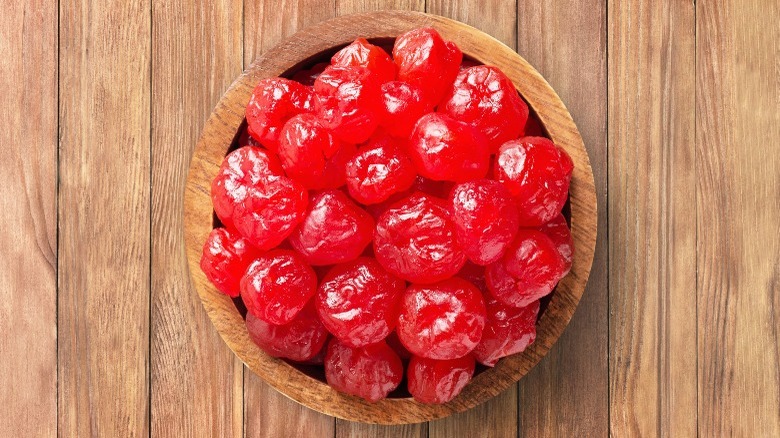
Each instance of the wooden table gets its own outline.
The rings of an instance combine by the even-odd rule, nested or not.
[[[0,184],[0,333],[0,436],[295,436],[453,437],[654,435],[675,436],[780,436],[780,44],[780,6],[776,0],[620,1],[565,0],[471,1],[227,0],[213,4],[157,1],[8,0],[3,2],[0,22]],[[479,408],[445,420],[394,428],[347,423],[307,410],[282,397],[244,368],[217,335],[189,284],[183,250],[181,200],[190,154],[204,121],[228,85],[253,58],[299,28],[339,14],[386,8],[416,9],[453,17],[482,29],[516,49],[545,76],[567,104],[588,146],[599,193],[599,243],[588,290],[569,328],[551,352],[521,383]]]

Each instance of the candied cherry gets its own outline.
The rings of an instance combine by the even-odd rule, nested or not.
[[[457,120],[468,123],[474,126],[487,137],[489,149],[493,153],[506,141],[518,138],[522,134],[529,112],[527,105],[523,102],[510,79],[496,67],[482,65],[468,68],[460,72],[455,80],[453,87],[449,89],[439,106],[438,111],[446,113]]]
[[[573,163],[570,157],[550,140],[542,137],[526,137],[507,142],[500,147],[495,164],[495,177],[505,185],[517,200],[519,209],[521,227],[538,227],[551,220],[561,211],[567,199],[570,181],[573,169]]]
[[[436,113],[429,113],[419,119],[412,132],[409,143],[409,154],[420,175],[429,179],[462,182],[485,177],[489,166],[490,156],[485,137],[472,126],[454,119],[444,114]]]
[[[318,356],[322,350],[328,338],[328,332],[318,319],[313,305],[309,304],[296,314],[294,318],[286,324],[280,325],[271,324],[257,317],[250,312],[246,316],[246,324],[249,335],[253,342],[269,355],[273,357],[284,358],[299,362],[310,361]]]
[[[381,91],[381,85],[374,73],[363,67],[350,66],[346,67],[330,66],[323,71],[314,83],[314,90],[317,97],[316,102],[317,113],[323,125],[332,131],[336,137],[347,143],[357,144],[367,141],[377,127],[383,114],[383,105]]]
[[[322,63],[318,63],[308,69],[300,70],[293,75],[292,80],[296,81],[306,86],[313,86],[316,79],[330,64],[323,62]]]
[[[563,277],[571,270],[574,251],[574,246],[569,227],[563,215],[561,213],[549,222],[538,229],[546,234],[552,241],[556,247],[564,262],[564,270]]]
[[[247,106],[245,114],[247,122],[247,129],[250,135],[270,150],[275,152],[278,148],[279,136],[282,128],[288,119],[298,114],[314,111],[314,95],[311,88],[289,79],[281,78],[267,78],[260,81],[254,90]]]
[[[406,348],[415,355],[432,359],[445,360],[463,357],[473,350],[480,341],[486,321],[486,312],[482,294],[474,285],[460,278],[452,278],[430,285],[411,285],[402,296],[397,329],[398,337]]]
[[[221,292],[231,297],[237,297],[240,292],[240,281],[250,263],[262,253],[236,232],[223,228],[215,228],[210,233],[204,245],[200,265],[202,270],[208,279]]]
[[[457,242],[456,229],[444,201],[418,192],[395,204],[388,209],[378,218],[374,235],[374,253],[380,264],[392,274],[415,283],[433,283],[450,277],[457,273],[465,262],[466,258]]]
[[[499,182],[492,180],[482,179],[456,185],[450,197],[452,217],[455,224],[460,245],[468,258],[473,262],[480,265],[486,265],[498,260],[515,237],[519,223],[517,207],[515,202],[508,190]]]
[[[457,75],[462,59],[462,54],[459,48],[452,42],[445,42],[436,30],[429,28],[418,28],[400,35],[396,40],[392,52],[394,60],[398,67],[398,79],[419,87],[425,94],[426,100],[434,105],[438,103]]]
[[[485,267],[473,263],[468,260],[457,274],[457,276],[471,283],[484,293],[487,292],[487,287],[485,279]]]
[[[381,125],[390,135],[404,139],[408,138],[412,131],[417,120],[425,114],[432,111],[433,105],[426,99],[421,87],[401,81],[392,81],[383,84],[381,88],[384,107],[385,112],[383,121]]]
[[[400,384],[403,377],[403,365],[400,358],[384,341],[357,348],[351,347],[333,338],[328,345],[324,364],[327,383],[335,389],[344,393],[360,397],[371,402],[375,402],[383,399]]]
[[[536,339],[536,322],[541,303],[537,300],[526,306],[518,308],[506,305],[487,295],[486,298],[487,322],[483,331],[482,339],[472,353],[478,362],[491,367],[495,365],[499,359],[525,350]]]
[[[331,65],[341,67],[364,67],[375,74],[381,83],[391,81],[395,79],[397,67],[387,52],[381,48],[370,43],[364,38],[358,38],[352,43],[342,49],[333,56],[331,60]]]
[[[374,222],[371,216],[349,199],[345,193],[339,190],[326,190],[312,196],[308,209],[302,222],[291,235],[288,240],[294,249],[298,251],[310,265],[330,265],[356,259],[371,242],[374,228]]]
[[[407,369],[408,389],[415,400],[422,403],[439,404],[448,402],[455,398],[470,381],[475,371],[475,359],[471,354],[460,358],[448,360],[438,360],[415,356],[411,358]]]
[[[334,138],[329,130],[323,127],[317,117],[311,114],[300,114],[290,119],[283,127],[279,143],[278,152],[281,163],[288,176],[295,179],[308,188],[334,188],[342,185],[344,181],[334,181],[323,179],[327,164],[341,148],[341,142]]]
[[[365,146],[361,147],[347,164],[346,169],[346,175],[347,187],[352,198],[365,205],[380,203],[390,198],[393,194],[409,189],[415,181],[416,173],[414,166],[399,141],[386,135],[375,136]]]
[[[387,337],[394,328],[397,322],[399,300],[405,289],[405,282],[389,274],[373,259],[364,257],[351,262],[334,266],[320,284],[315,299],[316,307],[321,320],[327,329],[343,343],[352,347],[360,347],[381,341]]]
[[[241,297],[246,307],[248,312],[269,323],[278,325],[288,323],[299,313],[306,303],[316,293],[317,281],[316,274],[300,255],[293,251],[287,250],[275,250],[262,255],[251,264],[241,282]]]
[[[226,156],[211,186],[211,195],[215,212],[220,220],[226,227],[235,229],[253,245],[262,250],[272,249],[281,243],[293,230],[303,218],[308,200],[306,190],[298,183],[283,175],[282,167],[276,158],[260,147],[246,146],[232,152]]]
[[[507,305],[518,307],[524,307],[550,293],[558,282],[565,274],[565,263],[556,246],[548,236],[540,231],[532,229],[519,229],[514,241],[500,260],[488,266],[486,270],[486,279],[490,293],[498,300]]]

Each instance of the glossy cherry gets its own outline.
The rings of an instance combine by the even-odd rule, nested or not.
[[[393,50],[393,58],[398,67],[398,79],[419,87],[423,90],[427,101],[435,105],[440,101],[446,90],[450,87],[458,72],[462,57],[460,49],[453,42],[445,42],[436,30],[431,28],[417,28],[397,37]]]
[[[363,67],[344,67],[332,66],[325,69],[314,83],[314,90],[317,97],[316,102],[317,114],[323,126],[331,130],[336,137],[347,143],[356,144],[366,141],[376,129],[384,113],[381,91],[381,84],[374,73]]]
[[[475,359],[471,354],[460,358],[448,360],[437,360],[414,356],[410,360],[407,371],[408,389],[415,400],[422,403],[435,404],[445,403],[455,398],[471,380],[475,370]]]
[[[286,250],[273,250],[260,257],[251,264],[241,282],[241,296],[248,312],[269,323],[278,325],[290,322],[316,292],[317,282],[316,274],[297,252]]]
[[[486,312],[482,294],[474,285],[460,278],[452,278],[430,285],[411,285],[402,297],[397,330],[398,337],[406,348],[415,355],[432,359],[444,360],[460,358],[472,351],[480,341],[486,320]]]
[[[421,283],[433,283],[450,277],[459,271],[465,262],[466,258],[457,242],[456,229],[444,201],[418,192],[390,207],[378,218],[374,235],[374,252],[377,259],[390,273],[412,282]]]
[[[379,203],[388,199],[394,194],[409,189],[415,181],[416,171],[401,142],[386,135],[375,136],[366,145],[359,150],[347,164],[346,169],[346,175],[347,187],[351,196],[357,201],[365,205]]]
[[[342,67],[363,67],[374,73],[380,82],[384,83],[395,79],[397,67],[387,52],[381,48],[370,43],[364,38],[358,38],[352,43],[342,49],[333,56],[331,60],[331,65]]]
[[[325,361],[325,374],[328,384],[339,391],[359,397],[371,402],[375,402],[387,397],[387,395],[399,385],[403,377],[403,365],[400,358],[384,341],[358,348],[351,347],[335,339],[329,343]]]
[[[264,146],[273,151],[277,150],[280,132],[287,120],[295,115],[313,111],[314,107],[314,95],[311,88],[292,80],[281,78],[267,78],[261,80],[255,88],[246,109],[247,129],[250,135]]]
[[[208,236],[204,245],[200,265],[208,280],[213,283],[220,292],[232,297],[237,297],[240,293],[240,281],[250,263],[262,253],[236,232],[223,228],[214,228]]]
[[[507,189],[499,182],[493,180],[482,179],[456,185],[450,197],[450,202],[453,220],[456,225],[458,240],[468,258],[473,262],[480,265],[487,265],[499,259],[513,240],[517,232],[519,221],[516,203]]]
[[[514,85],[506,75],[497,68],[492,66],[481,65],[468,68],[460,72],[439,106],[438,111],[446,113],[455,119],[473,125],[486,136],[491,152],[495,152],[504,142],[518,138],[522,133],[527,120],[529,111],[527,106],[520,97]]]
[[[556,247],[564,262],[564,276],[568,273],[572,266],[574,251],[574,245],[569,227],[563,215],[559,215],[538,229],[548,236]]]
[[[499,359],[525,350],[536,339],[536,322],[540,307],[538,300],[524,307],[519,308],[506,305],[487,295],[486,298],[487,322],[483,331],[481,340],[472,353],[478,362],[488,366],[495,366]]]
[[[486,139],[479,131],[472,126],[458,121],[444,114],[436,113],[430,113],[419,119],[410,135],[409,148],[409,154],[420,175],[433,180],[462,182],[485,177],[489,167],[490,155]]]
[[[487,284],[491,294],[498,300],[507,305],[518,307],[524,307],[550,293],[558,282],[565,274],[566,270],[564,261],[556,246],[548,236],[540,231],[532,229],[520,229],[514,241],[500,260],[488,266],[486,270],[486,276]]]
[[[433,105],[427,100],[422,88],[402,81],[392,81],[383,84],[381,88],[385,113],[381,125],[390,135],[401,138],[407,139],[411,133],[417,120],[425,114],[432,111]]]
[[[405,289],[405,282],[385,271],[374,259],[365,257],[348,263],[337,265],[326,275],[319,287],[315,299],[317,309],[321,320],[328,330],[342,342],[352,347],[360,347],[381,341],[386,338],[395,327],[397,322],[399,301]]]
[[[246,314],[246,326],[252,341],[270,356],[284,358],[300,362],[309,361],[316,358],[322,350],[328,338],[328,332],[318,319],[313,307],[310,303],[302,309],[291,321],[282,325],[271,324],[250,313]]]
[[[328,190],[312,195],[309,206],[302,222],[289,238],[290,244],[302,255],[306,262],[312,265],[329,265],[346,262],[357,258],[372,241],[374,226],[374,221],[368,213],[359,207],[343,192],[339,190]]]
[[[495,178],[503,183],[517,199],[519,209],[521,226],[538,227],[551,220],[560,212],[568,196],[569,185],[573,169],[573,162],[566,152],[556,146],[548,139],[541,137],[526,137],[507,142],[500,147],[495,164]]]
[[[280,244],[302,220],[308,202],[306,190],[299,184],[283,175],[281,166],[276,158],[260,147],[246,146],[232,152],[226,156],[211,187],[211,193],[214,209],[221,222],[228,228],[234,228],[253,245],[262,250],[270,249]]]

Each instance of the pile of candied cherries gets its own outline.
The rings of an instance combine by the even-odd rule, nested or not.
[[[269,355],[304,364],[324,365],[326,380],[335,389],[373,402],[385,398],[406,379],[408,392],[421,403],[444,403],[456,397],[472,378],[477,363],[493,367],[500,358],[523,351],[535,338],[540,301],[571,268],[573,248],[570,232],[561,211],[567,199],[573,164],[568,154],[541,135],[541,130],[509,79],[495,67],[463,61],[460,49],[430,28],[420,28],[397,37],[391,54],[361,38],[336,53],[329,64],[318,64],[292,77],[262,79],[254,90],[246,110],[247,130],[238,139],[239,147],[226,156],[210,189],[214,210],[222,225],[211,232],[204,247],[201,266],[208,279],[223,293],[242,300],[247,310],[246,325],[251,339]]]

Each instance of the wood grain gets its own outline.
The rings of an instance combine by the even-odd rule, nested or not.
[[[59,273],[58,322],[59,344],[59,435],[64,436],[147,436],[149,432],[149,371],[150,227],[150,41],[151,9],[148,1],[85,1],[69,0],[60,2],[59,58],[60,106]]]
[[[530,437],[555,436],[607,436],[609,410],[608,399],[607,326],[608,296],[607,245],[607,140],[606,2],[599,0],[518,1],[518,51],[547,79],[569,109],[582,135],[592,163],[597,190],[599,226],[593,269],[583,298],[569,326],[556,344],[547,355],[519,384],[519,417],[521,435]]]
[[[184,184],[191,154],[207,116],[233,79],[242,72],[242,35],[241,31],[242,1],[236,0],[208,3],[170,2],[155,0],[152,6],[152,179],[151,194],[152,232],[151,349],[151,430],[154,437],[200,436],[239,437],[243,436],[243,365],[225,345],[215,330],[190,286],[181,235],[182,222],[181,207]]]
[[[392,438],[426,438],[428,434],[428,423],[422,423],[402,425],[373,425],[336,419],[335,438],[357,438],[361,437]],[[425,1],[415,0],[336,0],[336,10],[338,15],[342,15],[379,10],[409,10],[425,12]]]
[[[609,1],[609,40],[609,171],[610,411],[610,432],[617,436],[695,436],[697,431],[696,383],[696,232],[694,144],[694,40],[694,11],[692,2],[656,3],[637,1]]]
[[[696,3],[697,28],[696,133],[696,176],[698,295],[698,367],[699,431],[702,436],[780,436],[780,254],[780,147],[780,7],[777,2],[757,0],[738,2],[701,0]]]
[[[294,35],[261,57],[231,86],[207,122],[191,163],[185,196],[185,238],[192,279],[208,313],[223,338],[233,350],[255,373],[294,400],[335,416],[356,421],[399,424],[439,418],[468,409],[498,394],[515,382],[543,357],[568,323],[583,291],[591,265],[596,236],[596,205],[595,188],[586,150],[570,116],[554,92],[539,74],[513,51],[496,40],[466,25],[441,17],[416,13],[395,11],[343,17],[321,23]],[[372,404],[339,393],[320,381],[302,374],[284,362],[267,357],[249,340],[242,318],[231,301],[212,287],[198,267],[202,246],[211,228],[212,208],[208,189],[230,142],[243,120],[244,109],[256,82],[263,77],[276,76],[305,59],[340,46],[362,35],[377,38],[387,38],[419,26],[433,26],[447,39],[453,40],[468,54],[478,61],[493,64],[505,71],[547,127],[554,142],[568,152],[575,164],[570,191],[572,236],[578,252],[569,275],[560,282],[539,322],[536,342],[524,352],[504,359],[493,368],[477,376],[455,400],[443,405],[424,405],[409,399],[388,399]]]
[[[444,438],[458,435],[474,437],[483,436],[510,437],[517,436],[518,420],[517,387],[516,383],[496,397],[472,409],[439,421],[431,422],[429,426],[429,437],[434,438]],[[467,0],[450,1],[446,0],[433,0],[427,2],[427,12],[444,16],[461,21],[485,32],[496,38],[513,50],[517,47],[516,1],[471,2]]]
[[[56,196],[57,178],[57,3],[31,0],[16,2],[5,2],[0,17],[0,119],[4,124],[0,137],[3,152],[0,156],[0,220],[4,224],[0,236],[0,334],[0,406],[0,436],[55,436],[57,429],[57,345],[56,316],[57,222]]]
[[[244,405],[245,437],[262,437],[275,438],[282,429],[291,436],[303,438],[310,437],[314,438],[335,436],[335,424],[333,418],[305,407],[289,399],[266,383],[249,369],[244,370]],[[336,7],[333,0],[322,1],[310,0],[284,1],[265,0],[245,2],[244,25],[244,67],[248,67],[253,60],[299,29],[303,28],[334,16]]]

